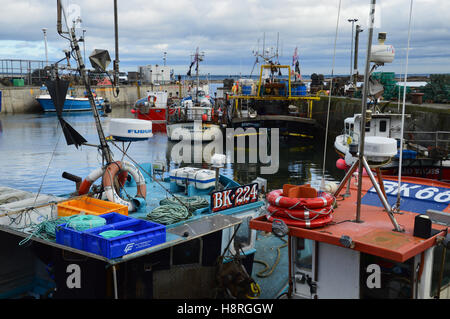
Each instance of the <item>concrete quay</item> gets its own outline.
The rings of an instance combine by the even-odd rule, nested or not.
[[[111,86],[107,87],[103,86],[93,86],[92,89],[94,89],[98,96],[108,99],[112,106],[119,105],[128,105],[132,106],[137,99],[146,96],[146,91],[159,90],[167,91],[171,96],[178,96],[181,89],[181,96],[185,95],[188,88],[187,84],[180,86],[176,84],[154,85],[123,85],[119,86],[119,95],[115,97],[115,90]],[[1,96],[0,107],[0,114],[31,113],[38,113],[43,111],[36,99],[38,95],[43,94],[39,87],[0,87]],[[84,86],[74,86],[75,96],[84,96],[85,89]]]

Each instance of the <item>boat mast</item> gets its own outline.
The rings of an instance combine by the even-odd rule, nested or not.
[[[199,49],[197,46],[196,55],[195,53],[196,65],[196,73],[197,83],[196,98],[196,102],[198,102],[198,98],[199,82]]]
[[[345,184],[351,177],[358,166],[358,178],[357,201],[356,219],[353,221],[357,223],[362,223],[360,218],[361,210],[362,182],[363,172],[364,167],[375,190],[379,197],[394,227],[394,231],[401,232],[405,231],[400,226],[396,220],[391,207],[380,187],[377,182],[367,161],[364,156],[365,132],[367,100],[371,56],[371,51],[373,31],[375,8],[375,0],[371,0],[371,4],[369,20],[369,30],[367,50],[366,64],[364,76],[364,81],[362,103],[362,108],[360,126],[360,137],[358,154],[353,155],[353,151],[349,151],[353,156],[357,155],[357,160],[355,161],[347,172],[343,180],[334,194],[335,198],[343,188]]]
[[[86,88],[87,94],[91,107],[93,113],[100,142],[100,147],[102,152],[102,156],[104,160],[108,163],[112,163],[112,155],[108,145],[101,125],[100,118],[93,95],[91,90],[81,52],[75,32],[75,24],[69,29],[65,12],[60,0],[57,0],[58,11],[58,22],[57,29],[59,34],[65,33],[69,33],[70,37],[70,42],[72,50],[75,52],[75,57],[78,65],[78,69],[82,80]],[[61,13],[64,13],[64,16],[68,32],[63,32],[61,24]]]
[[[365,138],[365,133],[366,115],[367,103],[368,87],[370,67],[370,59],[372,43],[373,32],[375,15],[375,6],[376,0],[371,0],[371,4],[369,18],[369,28],[366,58],[366,62],[364,76],[364,82],[362,100],[361,106],[362,110],[361,112],[360,133],[360,142],[358,155],[359,159],[358,174],[358,182],[357,201],[356,222],[361,222],[360,218],[361,208],[361,195],[362,187],[363,165],[364,150]]]
[[[114,18],[115,38],[115,59],[113,64],[114,70],[114,84],[116,91],[117,96],[119,93],[119,55],[118,34],[118,25],[117,4],[117,0],[114,0]]]

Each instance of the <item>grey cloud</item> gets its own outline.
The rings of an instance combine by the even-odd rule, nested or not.
[[[167,51],[167,63],[174,66],[176,71],[184,74],[197,45],[207,55],[201,69],[214,73],[224,70],[249,73],[253,65],[252,50],[256,48],[258,38],[262,47],[262,36],[266,31],[266,45],[274,48],[278,31],[280,35],[280,50],[283,54],[280,62],[290,64],[294,48],[298,45],[302,70],[306,73],[316,72],[331,73],[338,1],[322,0],[223,0],[219,1],[187,0],[158,1],[154,0],[118,0],[120,53],[121,67],[134,70],[138,65],[162,63],[163,52]],[[47,26],[50,59],[62,58],[62,50],[68,46],[68,42],[56,34],[56,0],[14,1],[0,0],[0,44],[8,40],[18,41],[21,50],[13,50],[11,44],[1,50],[1,58],[9,58],[8,53],[26,59],[39,57],[39,48],[43,59],[43,37],[41,29]],[[450,23],[446,16],[450,10],[450,3],[436,0],[415,0],[410,57],[410,72],[423,73],[436,69],[435,57],[442,63],[441,72],[447,72],[449,45],[448,39]],[[63,0],[67,3],[80,4],[83,21],[82,27],[86,29],[86,51],[90,52],[95,48],[106,48],[114,55],[113,1]],[[410,0],[383,1],[378,0],[379,27],[374,32],[383,31],[388,32],[388,42],[397,49],[397,59],[390,65],[385,65],[384,70],[400,72],[406,51]],[[369,9],[369,1],[351,0],[342,0],[342,4],[338,36],[335,74],[348,73],[350,54],[351,30],[348,18],[357,17],[365,28]],[[360,35],[360,73],[362,69],[367,40],[367,30]],[[24,49],[28,45],[30,49],[28,53]]]

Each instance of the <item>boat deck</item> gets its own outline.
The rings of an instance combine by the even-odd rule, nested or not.
[[[394,214],[399,225],[403,228],[405,232],[396,232],[393,225],[383,207],[368,177],[363,176],[362,199],[360,222],[355,222],[356,216],[357,186],[352,180],[350,189],[351,195],[343,200],[341,195],[337,200],[337,206],[334,211],[332,223],[320,228],[310,229],[289,226],[289,236],[300,237],[339,246],[343,246],[340,242],[341,236],[349,236],[354,244],[354,250],[371,254],[399,262],[403,262],[433,246],[438,235],[443,235],[448,227],[436,223],[432,223],[433,235],[426,239],[413,236],[415,217],[419,214],[426,214],[427,209],[433,209],[446,213],[450,213],[450,184],[417,178],[403,178],[402,187],[401,213]],[[270,232],[272,228],[272,223],[268,221],[264,215],[250,221],[250,228]],[[385,188],[388,201],[392,206],[396,199],[396,189],[394,185],[396,178],[392,177],[385,177]],[[433,197],[424,204],[420,204],[418,197],[422,199],[432,193]]]
[[[242,220],[231,215],[244,211],[256,210],[263,205],[264,201],[259,201],[220,213],[211,213],[210,207],[201,208],[194,211],[189,219],[180,221],[167,226],[166,242],[119,258],[111,259],[67,246],[58,244],[54,239],[43,239],[32,235],[34,230],[33,226],[49,219],[57,218],[57,203],[66,200],[69,195],[56,196],[41,194],[36,198],[37,194],[18,190],[6,187],[0,187],[0,199],[5,196],[11,197],[11,202],[0,205],[0,230],[20,237],[27,238],[52,246],[104,261],[111,265],[119,263],[151,253],[221,230],[239,225]],[[147,174],[143,174],[147,183],[147,195],[146,200],[147,204],[145,208],[128,214],[129,217],[138,218],[145,218],[155,208],[159,206],[161,200],[171,196],[166,191],[171,189],[167,178],[155,181]],[[223,186],[228,187],[240,186],[236,182],[221,175],[221,182]],[[134,196],[136,192],[136,187],[132,185],[125,185],[124,190],[130,196]],[[194,194],[210,201],[210,192],[206,190],[202,193]],[[28,218],[15,218],[21,215],[24,210]],[[184,192],[173,193],[180,197],[187,196]]]

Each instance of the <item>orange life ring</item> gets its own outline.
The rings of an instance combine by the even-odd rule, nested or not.
[[[333,209],[331,205],[323,208],[319,211],[316,211],[308,209],[292,209],[292,210],[285,208],[278,207],[273,205],[268,205],[267,210],[271,216],[287,218],[297,219],[295,218],[308,220],[316,218],[320,218],[320,216],[325,216],[331,213]]]
[[[266,196],[267,201],[271,204],[280,207],[291,209],[305,207],[310,209],[314,209],[321,208],[332,205],[336,199],[332,195],[325,192],[319,192],[320,196],[312,198],[292,198],[283,196],[283,189],[279,189],[271,192]]]
[[[90,173],[82,182],[78,190],[78,195],[83,195],[88,193],[93,183],[104,174],[105,169],[103,168],[98,168]],[[118,176],[119,186],[122,188],[126,181],[128,176],[128,172],[124,171],[121,171]]]
[[[127,201],[123,199],[117,194],[113,185],[114,176],[118,174],[120,170],[121,171],[126,171],[132,175],[136,183],[137,187],[137,192],[136,197],[146,198],[146,185],[145,180],[140,171],[135,166],[130,163],[126,161],[119,161],[111,163],[107,166],[103,175],[103,186],[105,190],[106,196],[110,202],[118,203],[129,207],[129,211],[134,211],[136,208],[132,201]]]
[[[310,220],[304,220],[304,221],[292,219],[290,218],[276,217],[269,215],[266,216],[267,220],[271,221],[272,222],[277,219],[283,221],[286,225],[295,227],[308,228],[310,229],[313,228],[323,227],[331,222],[333,218],[332,214],[329,214],[322,218],[317,218]]]
[[[93,182],[102,176],[102,183],[106,196],[109,201],[121,204],[127,206],[130,212],[137,209],[136,199],[128,201],[121,198],[116,192],[113,182],[116,175],[118,176],[120,186],[123,187],[128,177],[128,173],[131,174],[135,181],[137,186],[137,192],[136,196],[145,199],[146,197],[146,185],[145,180],[141,172],[133,165],[126,161],[121,162],[115,162],[111,163],[106,167],[98,168],[90,173],[81,183],[78,192],[79,195],[84,195],[88,192]]]
[[[155,104],[157,99],[157,96],[155,95],[149,95],[148,98],[148,102],[151,102],[151,103]],[[152,103],[150,100],[152,97],[153,99]]]

